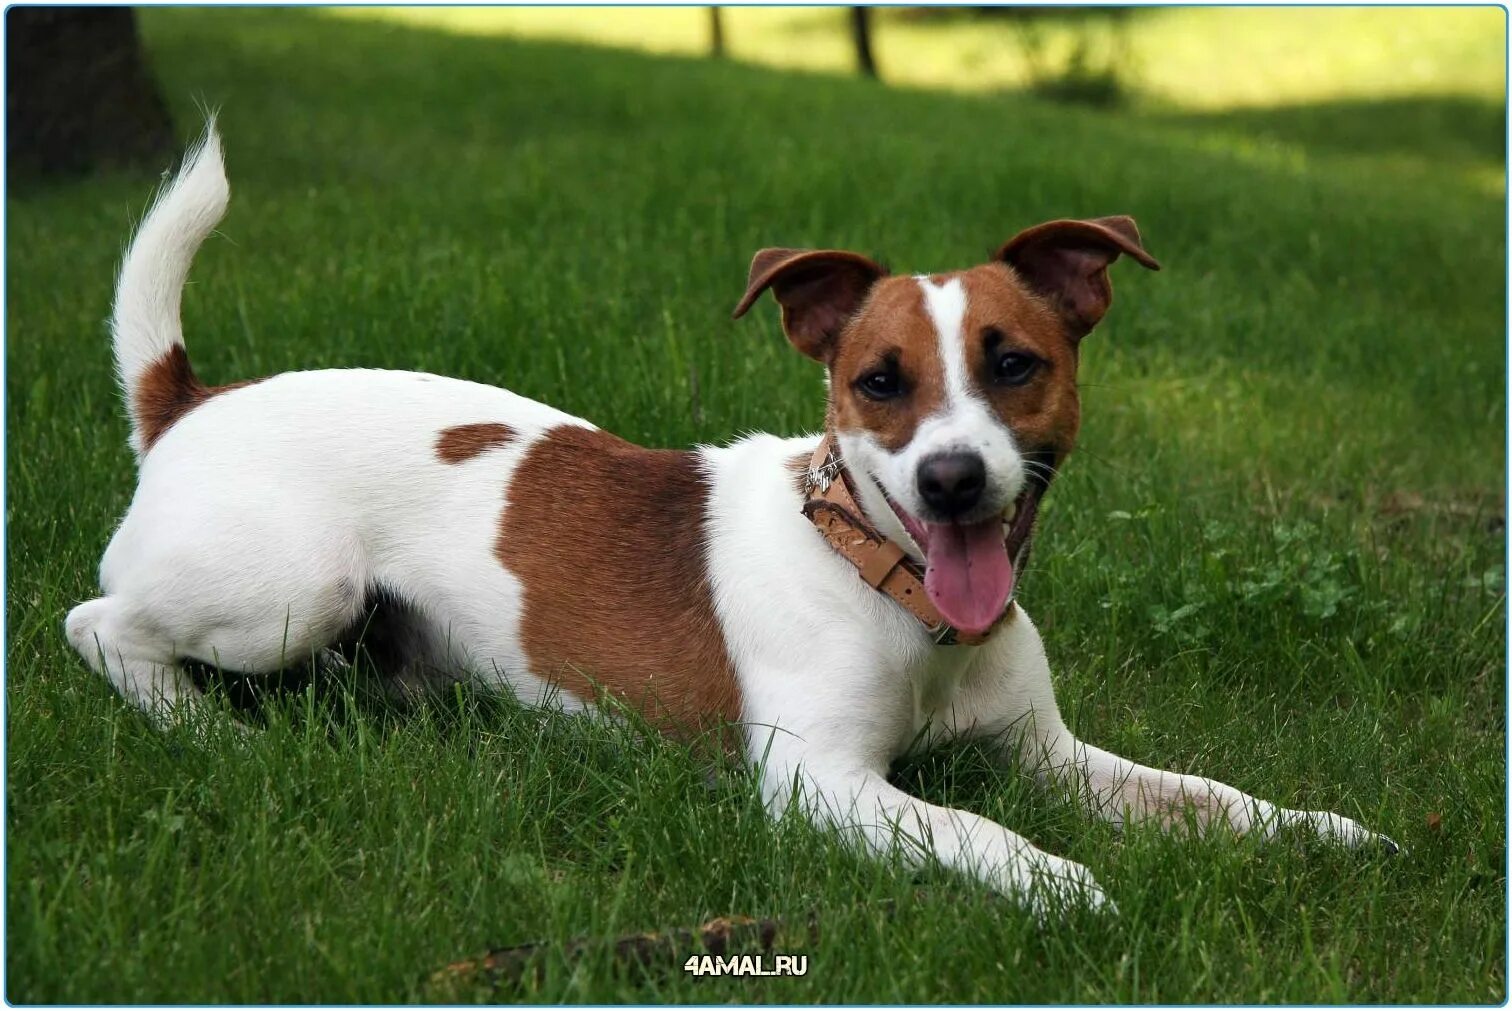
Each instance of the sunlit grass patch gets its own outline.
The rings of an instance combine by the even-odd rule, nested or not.
[[[1026,11],[876,10],[875,47],[886,80],[900,84],[972,91],[1027,88],[1041,77],[1063,71],[1079,47],[1090,49],[1090,59],[1113,66],[1133,95],[1181,107],[1212,109],[1410,95],[1499,97],[1504,87],[1504,12],[1490,8],[1099,8]],[[695,57],[710,52],[708,8],[365,7],[331,9],[334,16],[384,19],[463,33],[565,40]],[[846,7],[771,8],[723,7],[726,49],[735,58],[769,66],[840,73],[855,72]]]

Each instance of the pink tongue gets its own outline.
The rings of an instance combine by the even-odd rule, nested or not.
[[[942,616],[959,631],[974,635],[984,633],[1002,613],[1013,587],[1015,578],[1012,563],[1008,556],[1001,519],[995,518],[973,525],[929,524],[925,589]]]

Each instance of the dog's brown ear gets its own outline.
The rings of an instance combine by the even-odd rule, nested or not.
[[[763,292],[770,288],[781,307],[783,328],[790,341],[805,355],[827,364],[832,356],[836,339],[863,302],[872,285],[887,273],[885,268],[865,256],[847,251],[768,248],[755,253],[750,268],[747,290],[732,314],[736,319],[743,315]]]
[[[1022,231],[999,249],[995,258],[1009,264],[1035,290],[1049,298],[1062,315],[1074,339],[1082,338],[1099,322],[1112,302],[1112,290],[1106,268],[1122,254],[1127,254],[1149,270],[1160,270],[1160,264],[1144,250],[1134,219],[1124,215],[1085,220],[1064,219],[1044,223]]]

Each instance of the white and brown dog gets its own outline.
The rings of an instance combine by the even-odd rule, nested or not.
[[[920,802],[887,782],[888,764],[917,740],[979,737],[1106,819],[1226,825],[1267,835],[1293,825],[1351,845],[1388,840],[1337,814],[1282,809],[1210,779],[1150,769],[1077,740],[1059,716],[1040,636],[1013,598],[1041,496],[1078,435],[1078,344],[1110,306],[1108,266],[1122,254],[1155,270],[1129,217],[1055,221],[1021,232],[986,265],[934,276],[894,276],[857,253],[771,249],[756,253],[737,317],[770,288],[792,344],[828,369],[829,404],[823,436],[748,436],[726,447],[673,451],[636,447],[584,421],[501,389],[435,375],[359,369],[295,372],[217,389],[196,379],[181,339],[180,297],[194,253],[222,216],[229,194],[214,126],[142,223],[120,271],[113,318],[114,348],[141,470],[135,499],[101,560],[103,596],[75,607],[65,620],[69,642],[130,701],[159,715],[198,696],[183,666],[198,661],[241,672],[273,672],[347,637],[378,597],[404,651],[391,675],[400,679],[469,676],[533,702],[588,708],[606,694],[662,725],[685,730],[732,726],[769,807],[829,823],[866,850],[914,865],[936,861],[1034,903],[1076,895],[1096,906],[1106,901],[1088,871],[975,814]]]

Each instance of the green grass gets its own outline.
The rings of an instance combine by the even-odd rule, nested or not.
[[[1115,308],[1083,350],[1083,444],[1049,498],[1023,599],[1044,631],[1063,708],[1081,736],[1148,763],[1206,773],[1288,805],[1337,809],[1392,835],[1409,851],[1394,861],[1301,844],[1114,835],[968,748],[911,759],[897,773],[908,790],[992,816],[1093,869],[1121,913],[1038,927],[1024,914],[943,873],[910,877],[863,861],[801,824],[769,825],[738,771],[714,776],[678,746],[473,695],[394,715],[321,685],[275,698],[265,734],[154,732],[68,651],[60,632],[65,609],[93,594],[95,565],[134,484],[104,331],[115,261],[155,179],[108,176],[8,196],[7,975],[10,1001],[402,1001],[426,998],[432,968],[493,945],[551,941],[542,982],[502,995],[549,1001],[1502,1001],[1505,985],[1504,245],[1498,98],[1403,96],[1197,114],[1083,111],[1019,97],[894,90],[863,81],[274,11],[146,11],[144,37],[187,139],[201,101],[222,107],[234,201],[222,234],[203,250],[184,309],[192,356],[210,382],[334,364],[424,369],[499,383],[656,446],[818,426],[821,377],[782,340],[770,305],[739,325],[727,319],[759,245],[832,245],[879,253],[900,270],[966,266],[1020,227],[1054,216],[1134,213],[1165,272],[1117,267]],[[562,943],[684,926],[727,912],[819,922],[806,978],[744,981],[616,972],[602,945],[569,962]]]

